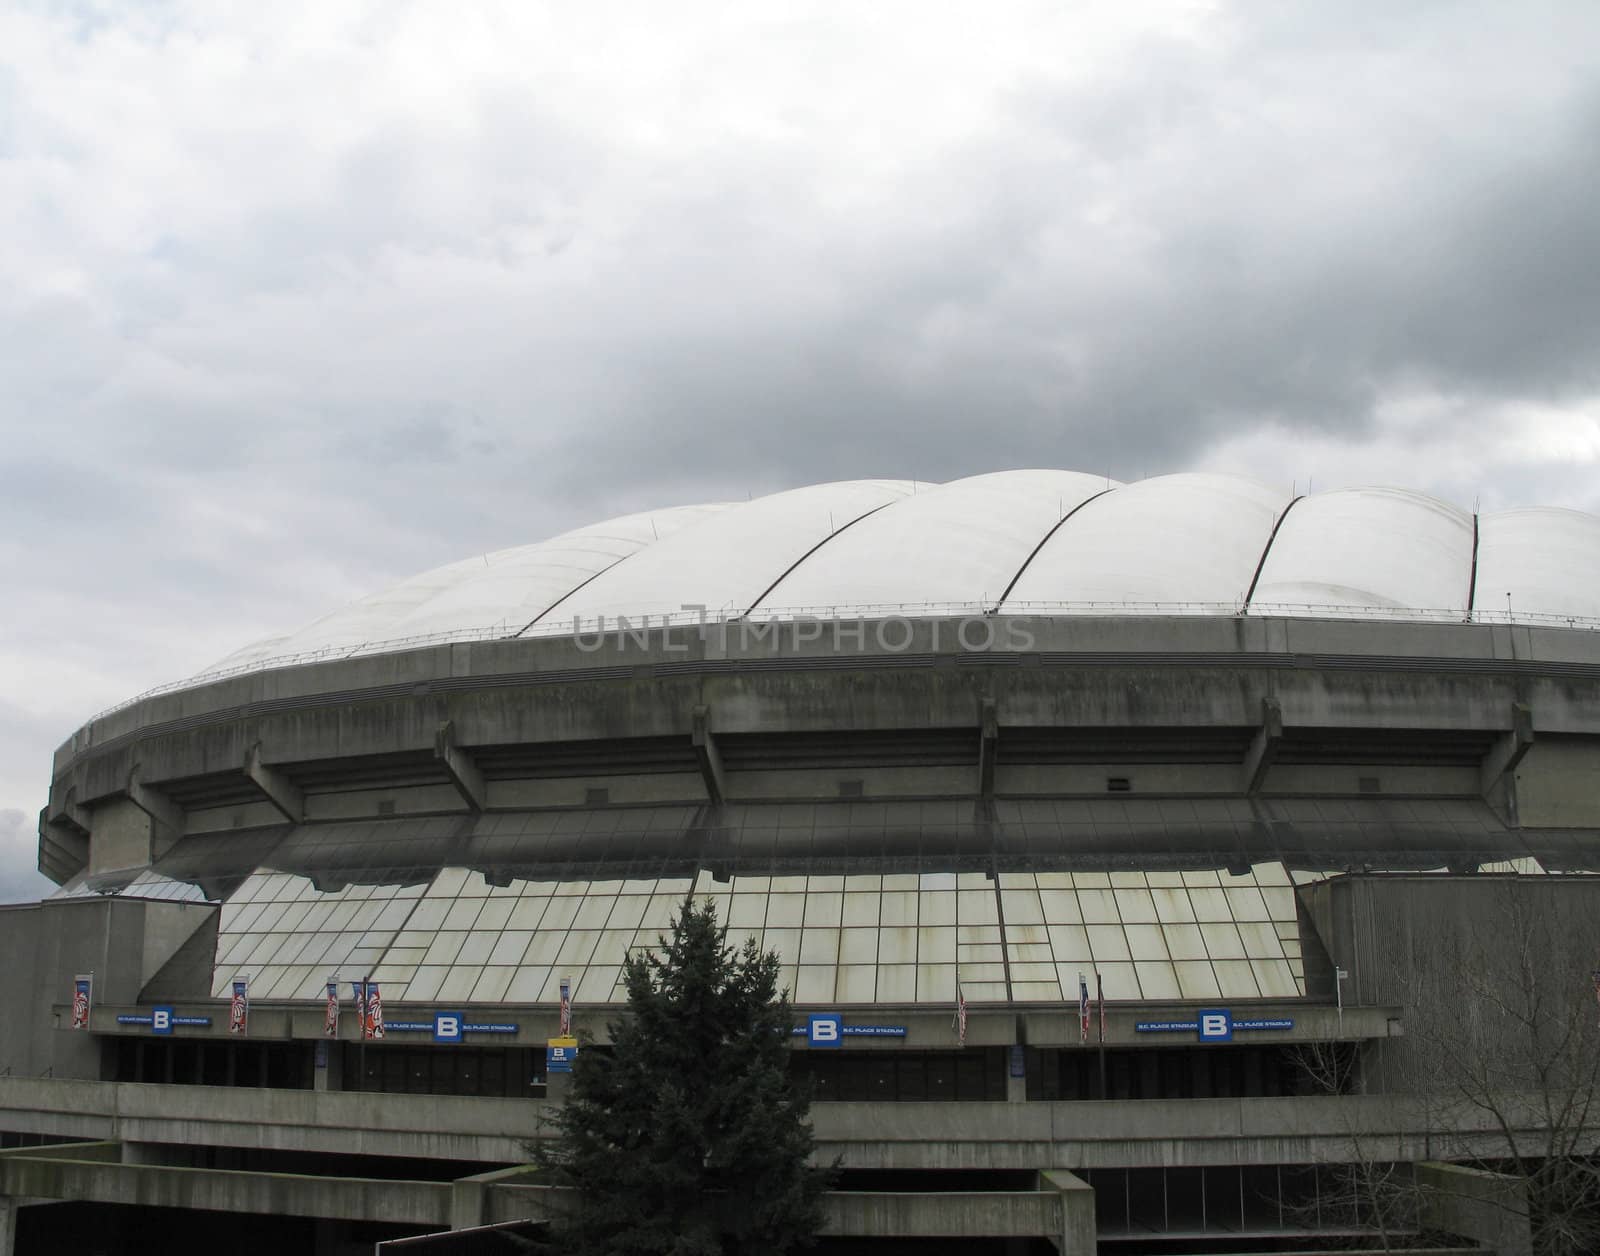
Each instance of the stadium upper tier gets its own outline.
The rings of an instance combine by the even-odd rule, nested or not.
[[[298,632],[253,643],[195,677],[304,658],[381,651],[419,642],[554,635],[618,620],[691,622],[702,612],[710,619],[989,613],[1048,614],[1247,614],[1600,623],[1600,517],[1563,509],[1523,509],[1476,515],[1424,494],[1392,488],[1343,489],[1296,497],[1245,479],[1201,473],[1174,474],[1128,484],[1069,470],[1013,470],[936,485],[894,480],[843,481],[802,487],[747,501],[713,503],[627,515],[429,571],[332,613]]]

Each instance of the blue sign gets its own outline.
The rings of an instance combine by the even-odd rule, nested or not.
[[[119,1014],[116,1018],[117,1024],[149,1026],[154,1034],[170,1035],[174,1027],[209,1027],[213,1020],[208,1016],[184,1016],[176,1015],[170,1006],[152,1008],[151,1014]]]
[[[433,1042],[452,1044],[462,1042],[463,1018],[460,1013],[435,1013],[433,1020]]]
[[[562,1037],[547,1040],[546,1074],[570,1073],[573,1071],[573,1064],[579,1048],[576,1040],[570,1037]]]
[[[173,1010],[170,1006],[153,1007],[151,1025],[153,1033],[159,1035],[170,1035],[173,1028],[172,1024]]]
[[[1009,1077],[1014,1078],[1025,1078],[1025,1047],[1015,1044],[1010,1047],[1009,1058]]]
[[[1201,1042],[1227,1042],[1232,1040],[1235,1030],[1291,1030],[1295,1026],[1292,1018],[1236,1020],[1228,1009],[1202,1009],[1196,1013],[1197,1019],[1184,1021],[1156,1021],[1135,1023],[1135,1031],[1141,1033],[1196,1032]]]
[[[837,1047],[841,1045],[843,1034],[842,1017],[836,1013],[819,1013],[809,1016],[807,1031],[807,1044],[812,1047]]]
[[[431,1021],[390,1021],[385,1024],[385,1032],[426,1032],[434,1034],[435,1041],[443,1043],[460,1043],[462,1034],[497,1034],[514,1035],[519,1032],[519,1023],[478,1023],[465,1021],[462,1013],[436,1013]],[[456,1022],[456,1032],[454,1036],[439,1037],[441,1021],[447,1021],[453,1017]]]

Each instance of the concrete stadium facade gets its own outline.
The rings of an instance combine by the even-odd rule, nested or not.
[[[1541,1105],[1526,1078],[1501,1077],[1504,1122],[1430,1099],[1426,1076],[1470,1054],[1450,1026],[1488,982],[1526,985],[1526,954],[1555,1004],[1589,999],[1600,929],[1600,519],[1559,510],[1475,516],[1413,493],[1364,489],[1296,498],[1222,476],[1171,476],[1124,486],[1070,472],[1027,471],[934,485],[867,480],[627,517],[428,573],[95,718],[58,751],[40,827],[40,867],[63,887],[43,903],[0,910],[10,964],[0,1067],[0,1196],[303,1218],[322,1251],[357,1250],[373,1236],[510,1221],[563,1206],[517,1168],[563,1080],[545,1069],[565,981],[578,1029],[603,1049],[624,956],[651,942],[684,896],[712,897],[733,931],[781,952],[798,1016],[793,1061],[815,1086],[818,1141],[847,1171],[829,1206],[831,1240],[980,1241],[1128,1254],[1327,1244],[1372,1229],[1335,1168],[1379,1159],[1440,1182],[1413,1226],[1513,1252],[1533,1242],[1515,1174],[1484,1174],[1508,1126],[1539,1137]],[[355,981],[380,989],[388,1027],[381,1041],[362,1036],[349,1009]],[[5,1233],[50,1233],[48,1214],[8,1206]],[[93,973],[90,1024],[71,1029],[74,978]],[[229,994],[241,978],[250,990],[247,1032],[229,1033]],[[335,1034],[324,1031],[327,982],[344,1002]],[[1105,993],[1084,1027],[1079,989]],[[1565,1150],[1594,1151],[1586,1125]]]

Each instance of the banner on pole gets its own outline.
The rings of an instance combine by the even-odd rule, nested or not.
[[[366,991],[365,1039],[382,1040],[385,1035],[381,997],[377,982],[368,982]]]
[[[338,984],[336,980],[329,980],[326,985],[326,1002],[324,1032],[325,1037],[336,1037],[338,1030],[339,1009],[338,990]]]
[[[571,1036],[571,977],[563,977],[560,982],[560,998],[559,1037],[566,1038]]]
[[[71,1029],[76,1030],[86,1030],[89,1024],[92,996],[93,973],[75,976],[72,1006]]]
[[[240,975],[233,980],[230,1006],[228,1032],[234,1035],[242,1035],[247,1033],[248,1021],[248,975]]]

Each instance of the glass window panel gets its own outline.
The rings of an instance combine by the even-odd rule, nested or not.
[[[310,900],[300,902],[263,904],[263,915],[257,918],[256,927],[264,930],[291,931],[299,929],[313,904]]]
[[[998,882],[1003,890],[1017,889],[1022,890],[1032,890],[1038,888],[1034,872],[1003,872],[998,875]]]
[[[952,963],[920,963],[917,967],[917,1002],[922,1003],[945,1003],[953,1006],[956,1000],[956,965]]]
[[[497,932],[507,925],[510,915],[518,900],[506,898],[494,900],[484,903],[472,927],[475,931],[490,931]]]
[[[1007,956],[1014,965],[1021,963],[1054,962],[1053,948],[1047,942],[1040,944],[1028,944],[1008,943],[1006,947]]]
[[[1204,999],[1221,997],[1221,992],[1211,965],[1208,961],[1177,961],[1173,966],[1176,971],[1183,999]]]
[[[920,875],[912,873],[905,874],[883,874],[882,879],[882,889],[886,892],[915,891],[919,889],[920,881]],[[952,884],[945,888],[954,888]]]
[[[404,930],[395,937],[395,945],[400,946],[425,948],[432,944],[435,934],[427,931],[411,930]]]
[[[910,1003],[916,1000],[916,967],[912,964],[888,964],[879,966],[877,981],[876,1003]]]
[[[1074,924],[1082,922],[1076,894],[1069,890],[1044,889],[1040,891],[1041,906],[1046,922],[1053,924]]]
[[[1269,862],[1255,865],[1253,870],[1257,884],[1262,887],[1273,886],[1290,886],[1292,883],[1285,865],[1280,862]]]
[[[880,875],[868,874],[848,874],[844,879],[844,889],[846,893],[859,892],[869,892],[875,895],[883,889],[883,879]]]
[[[953,964],[956,960],[956,931],[953,927],[940,926],[936,927],[921,927],[918,931],[918,939],[917,962],[921,964]]]
[[[961,963],[975,963],[1004,962],[1004,947],[997,943],[992,945],[958,945],[956,959]]]
[[[1117,889],[1141,889],[1146,887],[1146,879],[1143,871],[1113,871],[1109,874],[1112,888]]]
[[[1272,887],[1261,891],[1270,918],[1277,921],[1293,921],[1297,919],[1296,903],[1293,889]]]
[[[236,910],[224,907],[221,929],[226,932],[242,932],[250,928],[254,921],[260,917],[266,906],[264,903],[252,903]]]
[[[878,930],[865,928],[846,928],[841,931],[841,947],[840,956],[841,962],[860,964],[875,962],[878,952]]]
[[[776,950],[787,966],[793,966],[798,959],[801,931],[797,929],[769,929],[761,935],[760,944],[762,951]]]
[[[930,872],[919,874],[917,888],[922,891],[935,891],[954,890],[958,887],[956,874],[947,872]]]
[[[592,1004],[608,1004],[616,1001],[613,995],[622,968],[616,965],[591,965],[577,975],[577,985],[573,993],[574,1000],[581,998]]]
[[[1182,874],[1185,885],[1191,887],[1215,887],[1219,886],[1218,874],[1213,870],[1200,870],[1198,871],[1186,871]]]
[[[1087,931],[1093,956],[1097,963],[1103,964],[1109,961],[1128,960],[1130,956],[1124,932],[1120,925],[1088,925]]]
[[[341,932],[357,927],[354,922],[356,914],[362,905],[354,902],[342,901],[332,905],[323,927],[337,932]]]
[[[841,922],[842,904],[842,894],[835,892],[817,892],[813,891],[806,894],[804,909],[804,922],[807,928],[816,927],[828,927],[837,928]],[[811,878],[815,881],[823,878]]]
[[[377,918],[374,928],[391,931],[396,930],[406,923],[413,907],[413,900],[392,900],[380,904]]]
[[[465,1000],[482,975],[482,968],[474,966],[454,966],[449,969],[441,983],[436,998],[441,1001],[456,1001]]]
[[[1246,955],[1252,958],[1278,958],[1283,954],[1282,945],[1272,924],[1260,922],[1246,922],[1236,926],[1241,937]]]
[[[465,941],[467,935],[463,931],[437,934],[424,957],[424,963],[430,965],[447,965],[453,962]]]
[[[582,900],[576,897],[552,897],[544,914],[540,919],[539,930],[544,931],[554,929],[566,929],[570,927],[580,908]]]
[[[835,985],[835,967],[826,965],[810,965],[803,963],[798,968],[797,986],[794,997],[797,1002],[809,1004],[828,1004],[833,1000]]]
[[[1046,926],[1038,924],[1013,927],[1008,923],[1005,933],[1008,944],[1026,945],[1031,944],[1048,944],[1048,930]]]
[[[390,993],[391,989],[396,988],[403,992],[414,976],[417,966],[409,963],[399,964],[386,962],[373,971],[372,979],[380,983],[380,987],[386,992],[384,996],[394,1002],[405,996],[401,994]],[[341,998],[345,997],[341,985]]]
[[[634,930],[640,925],[649,902],[648,897],[641,895],[627,895],[617,897],[612,911],[605,924],[607,928]]]
[[[1164,999],[1181,997],[1181,990],[1171,962],[1137,962],[1135,966],[1141,991],[1146,999]]]
[[[382,909],[385,905],[384,901],[370,901],[358,904],[346,928],[353,930],[366,931],[374,926]]]
[[[878,958],[879,964],[912,964],[916,961],[917,930],[908,926],[879,929]]]
[[[532,1003],[537,1002],[545,984],[551,974],[550,967],[522,967],[517,969],[504,995],[506,1001],[516,1003]]]
[[[863,892],[846,892],[842,897],[842,923],[847,926],[874,926],[878,924],[879,916],[879,894]]]
[[[1147,884],[1152,888],[1161,888],[1182,887],[1184,883],[1181,872],[1151,870],[1146,873]]]
[[[1102,980],[1105,996],[1108,1002],[1122,1000],[1136,1000],[1141,998],[1136,973],[1132,964],[1124,963],[1101,963],[1095,967]],[[1058,973],[1061,977],[1064,992],[1069,989],[1075,994],[1077,987],[1074,979],[1070,983],[1066,976],[1066,966],[1058,964]]]
[[[589,881],[576,880],[550,883],[552,895],[559,897],[581,897],[588,894],[590,886]]]
[[[1209,958],[1199,926],[1192,924],[1170,924],[1163,927],[1164,934],[1169,953],[1174,960],[1205,960]]]
[[[791,964],[782,966],[779,973],[778,984],[779,992],[787,992],[792,1000],[797,976],[797,966]]]
[[[525,965],[541,965],[554,964],[566,937],[565,931],[539,931],[534,933],[532,940],[521,962]]]
[[[1008,929],[1013,925],[1042,924],[1045,919],[1038,890],[1003,890],[1003,902],[1004,916]]]
[[[758,893],[764,896],[772,889],[771,878],[764,876],[754,876],[740,874],[731,880],[732,893]],[[698,889],[697,893],[711,893],[728,890],[728,884],[708,881]]]
[[[492,966],[484,969],[481,976],[468,997],[473,1003],[499,1002],[503,997],[517,969],[507,966]]]
[[[1166,960],[1168,957],[1161,927],[1157,925],[1147,924],[1132,924],[1124,926],[1130,953],[1135,960]]]
[[[499,934],[475,932],[469,934],[454,962],[459,965],[482,966],[487,961]]]
[[[1119,911],[1124,924],[1143,923],[1155,923],[1158,919],[1151,890],[1141,889],[1118,889],[1116,894]]]
[[[603,928],[615,905],[615,898],[611,896],[598,896],[591,894],[582,901],[573,922],[573,929],[596,930]]]
[[[957,874],[956,888],[964,890],[987,890],[992,893],[995,879],[985,872],[964,872]]]
[[[764,926],[767,908],[767,896],[763,894],[739,894],[733,894],[727,920],[730,929],[759,929]]]
[[[980,890],[963,890],[958,893],[959,901],[957,907],[959,923],[963,925],[986,924],[997,924],[999,919],[997,906],[993,889]],[[951,923],[943,920],[936,923]]]
[[[1302,992],[1288,963],[1280,960],[1251,960],[1251,967],[1262,996],[1270,998],[1298,998]]]
[[[635,934],[633,930],[621,930],[607,929],[601,933],[599,941],[588,962],[593,965],[620,965],[624,960],[629,948],[633,943]]]
[[[807,878],[803,876],[776,876],[771,879],[770,888],[772,892],[793,893],[803,894],[807,887]]]
[[[1073,873],[1074,884],[1079,890],[1088,889],[1104,889],[1110,887],[1109,875],[1102,872],[1085,872]]]
[[[1080,889],[1078,893],[1079,905],[1083,920],[1090,924],[1120,924],[1120,918],[1114,893],[1109,890]]]
[[[840,929],[808,928],[803,930],[799,960],[803,970],[806,965],[835,964],[839,959]]]
[[[960,979],[963,984],[970,982],[1004,982],[1005,972],[1004,965],[1000,963],[976,963],[960,962],[957,966]]]
[[[766,900],[766,928],[771,928],[775,925],[781,928],[797,928],[805,917],[805,894],[775,894]]]
[[[515,965],[520,962],[533,935],[531,931],[508,931],[498,936],[487,962],[492,965]],[[396,951],[391,950],[388,958],[393,958]]]
[[[570,969],[580,967],[587,963],[599,939],[599,930],[570,930],[556,957],[556,966]]]
[[[1230,921],[1231,915],[1226,895],[1219,889],[1190,888],[1189,893],[1190,900],[1194,910],[1196,919],[1202,922],[1215,922]]]
[[[958,944],[967,945],[999,944],[1001,940],[1001,932],[998,925],[984,925],[982,926],[961,926],[957,932]]]
[[[590,882],[587,894],[592,897],[601,897],[614,898],[622,892],[623,883],[621,879],[609,879]]]
[[[434,998],[445,976],[449,970],[442,966],[424,966],[418,968],[407,989],[407,1001],[427,1001]]]
[[[881,924],[887,926],[916,925],[918,921],[918,903],[919,895],[915,892],[886,889],[881,898]],[[887,875],[884,879],[886,883],[893,879]]]
[[[507,927],[514,930],[532,930],[538,926],[550,899],[543,897],[525,897],[515,900],[507,922]]]
[[[1041,963],[1025,962],[1012,964],[1010,970],[1012,982],[1049,982],[1052,986],[1056,986],[1056,975],[1054,963]]]
[[[1260,997],[1250,962],[1242,960],[1215,960],[1212,965],[1220,986],[1222,998],[1249,998]]]
[[[1081,963],[1090,961],[1092,957],[1085,927],[1079,925],[1049,926],[1048,933],[1055,961],[1062,963]]]
[[[1246,954],[1237,928],[1231,924],[1222,924],[1208,923],[1200,926],[1208,953],[1213,960],[1222,959],[1242,959]]]
[[[918,915],[917,922],[923,926],[952,926],[956,924],[958,911],[957,892],[951,891],[925,891],[919,895]]]
[[[1224,893],[1230,905],[1232,918],[1237,921],[1262,921],[1271,919],[1261,892],[1252,886],[1247,888],[1229,887]]]
[[[1005,984],[1000,981],[991,982],[967,981],[963,978],[963,989],[969,1003],[997,1003],[1006,1002],[1009,998]]]
[[[870,1003],[875,1000],[877,964],[846,964],[839,967],[837,971],[836,1000],[842,1003]]]
[[[1060,988],[1054,980],[1047,982],[1028,982],[1013,980],[1011,988],[1013,1001],[1021,1003],[1061,1002]]]
[[[1158,919],[1164,922],[1193,922],[1196,917],[1187,891],[1181,888],[1155,888],[1150,891]]]
[[[451,906],[449,902],[431,898],[427,898],[417,903],[407,921],[407,928],[411,930],[433,931],[442,927],[445,917]]]
[[[813,875],[808,878],[807,888],[808,892],[842,892],[845,887],[844,883],[845,879],[842,875]]]
[[[324,899],[312,903],[298,926],[300,930],[311,932],[320,930],[326,927],[327,922],[334,908],[338,906],[337,902]]]
[[[384,955],[385,961],[390,963],[414,965],[421,962],[424,957],[426,948],[422,947],[390,947]]]

